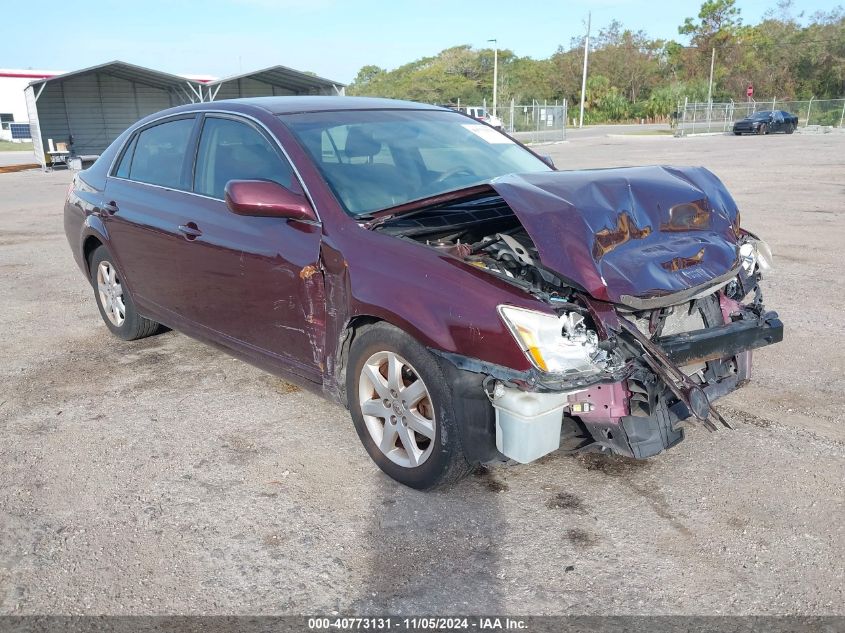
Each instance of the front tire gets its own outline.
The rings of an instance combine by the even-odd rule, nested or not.
[[[132,299],[123,283],[123,276],[115,264],[112,256],[104,246],[100,246],[92,253],[89,268],[96,301],[102,318],[105,324],[114,335],[124,340],[134,340],[150,336],[159,330],[159,324],[139,315]]]
[[[400,483],[416,489],[426,490],[454,483],[468,474],[472,468],[464,453],[453,405],[451,389],[436,358],[415,340],[399,329],[386,323],[377,323],[356,335],[351,346],[346,378],[346,390],[351,416],[360,439],[369,455],[382,471]]]
[[[764,135],[768,134],[768,127],[766,124],[762,124],[758,129],[758,134],[760,135]]]

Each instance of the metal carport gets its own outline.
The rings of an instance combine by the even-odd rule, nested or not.
[[[344,84],[279,65],[260,70],[228,77],[207,83],[203,86],[205,101],[210,101],[246,97],[297,95],[343,95],[346,89]]]
[[[48,164],[48,139],[67,144],[71,153],[78,156],[99,155],[123,131],[142,117],[169,107],[203,100],[203,83],[119,61],[99,65],[32,82],[25,90],[25,94],[35,155],[43,167]]]

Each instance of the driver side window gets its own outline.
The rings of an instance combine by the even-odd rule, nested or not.
[[[292,169],[288,163],[262,134],[248,123],[227,118],[207,116],[204,121],[198,151],[194,181],[194,192],[223,200],[226,184],[231,180],[263,180],[272,181],[291,189],[299,189],[294,183]]]

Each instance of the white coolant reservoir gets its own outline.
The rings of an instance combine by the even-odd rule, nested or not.
[[[496,415],[496,441],[497,449],[506,456],[520,463],[528,463],[559,448],[563,411],[568,402],[569,393],[537,393],[525,392],[498,384],[491,399]]]

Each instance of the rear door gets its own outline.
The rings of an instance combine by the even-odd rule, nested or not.
[[[222,114],[206,114],[202,120],[193,175],[194,202],[188,212],[178,218],[181,224],[193,227],[196,234],[183,239],[180,258],[184,315],[198,325],[222,335],[226,341],[254,354],[265,355],[288,370],[315,381],[321,380],[325,304],[323,278],[318,266],[321,238],[320,223],[265,217],[249,217],[232,214],[224,200],[225,184],[231,180],[255,179],[273,181],[302,194],[302,189],[286,157],[277,144],[260,126],[248,119]]]
[[[196,197],[189,193],[190,185],[191,147],[197,132],[197,116],[189,115],[166,119],[143,128],[128,141],[116,163],[106,185],[102,213],[113,253],[124,273],[130,290],[143,313],[158,317],[169,325],[178,326],[178,315],[184,310],[182,253],[185,237],[179,230],[182,218],[189,214]]]

